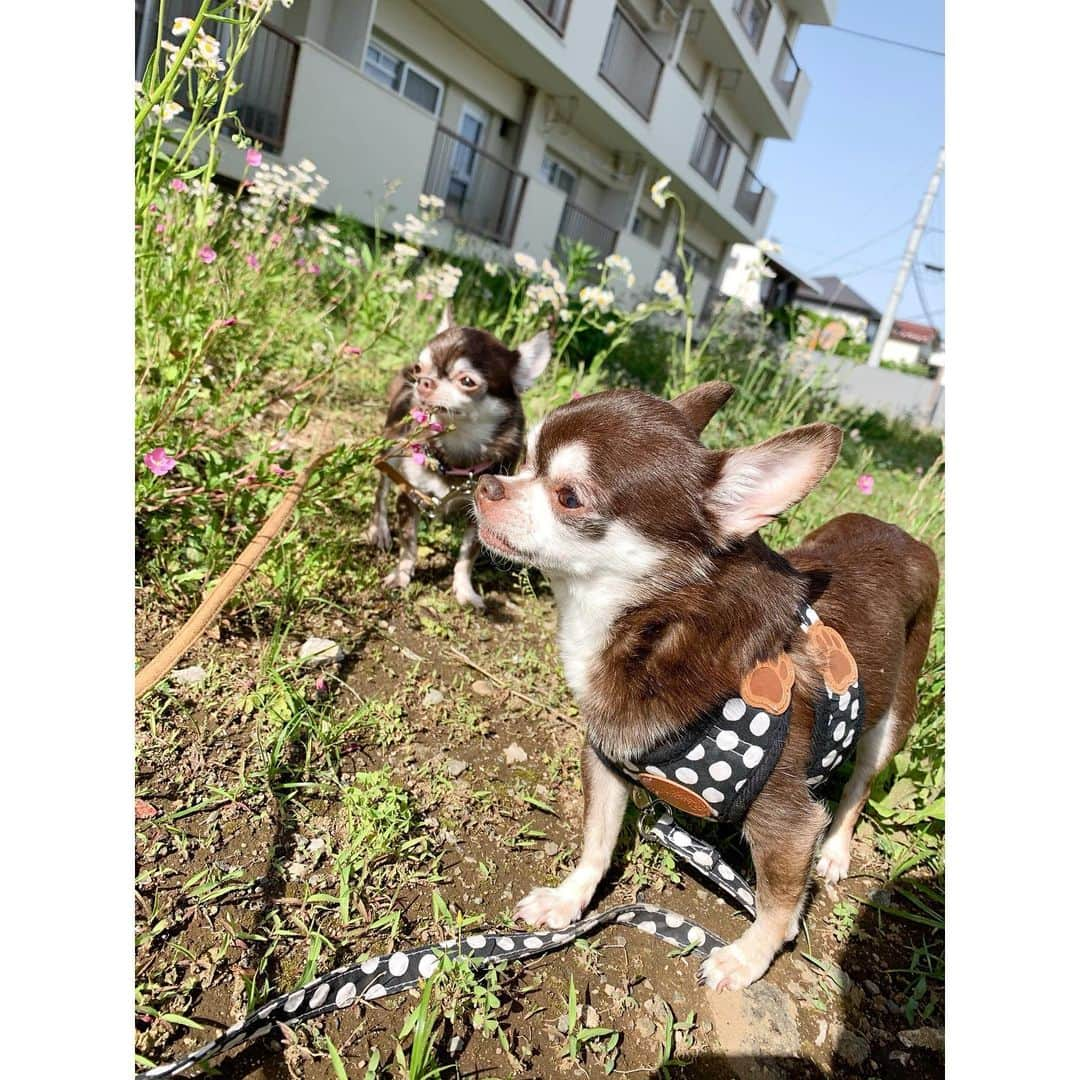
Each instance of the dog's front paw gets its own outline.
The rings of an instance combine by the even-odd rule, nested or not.
[[[383,582],[384,587],[395,589],[404,589],[410,584],[412,576],[410,572],[399,568],[393,571],[384,577]]]
[[[826,839],[822,846],[816,868],[817,874],[827,882],[833,884],[847,877],[850,869],[851,854],[850,849],[850,842],[839,836],[831,836]]]
[[[455,598],[461,606],[470,606],[482,612],[485,608],[485,600],[473,587],[469,581],[460,582],[455,580],[453,590]]]
[[[553,930],[561,930],[579,918],[589,897],[582,894],[580,890],[561,886],[557,888],[537,887],[517,903],[514,918],[537,928],[545,926]]]
[[[367,544],[385,552],[390,550],[392,545],[392,538],[389,523],[377,520],[372,522],[367,531],[366,538]]]
[[[738,941],[723,947],[714,948],[702,964],[700,970],[700,980],[712,990],[729,990],[736,991],[744,989],[762,976],[768,967],[771,957],[762,962],[747,955]]]

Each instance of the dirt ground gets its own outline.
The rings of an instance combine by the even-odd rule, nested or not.
[[[338,880],[327,852],[339,838],[335,802],[293,745],[272,770],[258,759],[267,746],[251,696],[265,679],[267,637],[255,618],[227,618],[181,662],[208,670],[203,683],[173,687],[138,712],[136,792],[146,816],[137,822],[136,1045],[154,1063],[177,1058],[247,1013],[249,984],[282,992],[331,967],[447,936],[431,917],[434,888],[454,911],[477,918],[469,929],[505,925],[516,900],[536,884],[554,884],[573,862],[582,812],[577,760],[582,736],[555,654],[553,603],[537,577],[527,589],[514,576],[482,562],[477,578],[489,601],[486,614],[462,611],[450,599],[448,549],[425,552],[416,586],[405,600],[376,587],[288,628],[278,654],[291,662],[308,634],[332,638],[346,649],[343,662],[326,670],[288,669],[285,690],[332,717],[374,701],[385,703],[379,726],[330,734],[340,779],[387,767],[393,783],[408,794],[416,826],[398,850],[380,856],[384,877],[358,897],[346,922],[334,916]],[[802,934],[759,983],[741,994],[718,994],[696,986],[696,965],[653,938],[612,926],[572,948],[501,972],[484,1031],[473,1028],[467,1008],[438,1032],[440,1058],[462,1077],[602,1075],[929,1077],[943,1074],[943,1001],[917,992],[911,960],[930,930],[884,911],[897,905],[866,822],[857,839],[852,878],[833,890],[815,883]],[[273,1034],[217,1063],[221,1077],[318,1080],[338,1076],[321,1034],[338,1048],[347,1077],[406,1075],[392,1062],[404,1019],[416,1003],[416,992],[338,1012],[285,1035]],[[628,819],[615,866],[594,902],[602,907],[638,898],[675,909],[733,940],[747,923],[686,869],[638,841]],[[574,1061],[567,1054],[567,992],[572,975],[586,1026],[612,1028],[619,1037],[592,1040]],[[167,640],[176,622],[145,607],[138,621],[138,653],[143,661]],[[738,866],[750,865],[737,837],[725,837]],[[196,1031],[152,1012],[186,1016],[205,1027]],[[677,1027],[663,1050],[668,1009]],[[374,1049],[382,1062],[378,1073],[366,1071]],[[371,927],[393,911],[399,923]]]

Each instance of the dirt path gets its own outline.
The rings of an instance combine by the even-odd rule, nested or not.
[[[489,927],[506,921],[516,899],[536,884],[554,884],[573,861],[580,822],[579,730],[557,715],[575,712],[553,652],[553,603],[536,581],[539,597],[491,566],[479,574],[490,605],[486,615],[461,612],[448,599],[449,561],[441,551],[427,554],[416,592],[405,601],[373,589],[353,604],[312,616],[281,641],[280,657],[291,660],[306,633],[332,637],[348,650],[340,669],[321,674],[289,667],[274,696],[265,689],[268,642],[228,623],[184,662],[208,669],[204,683],[176,689],[139,713],[137,792],[157,813],[138,824],[139,928],[137,979],[144,1004],[209,1023],[203,1032],[169,1024],[137,1008],[139,1050],[156,1062],[179,1054],[246,1012],[245,979],[282,990],[358,956],[445,937],[431,915],[435,889],[451,908]],[[913,999],[918,977],[908,970],[923,928],[885,913],[894,900],[865,825],[854,856],[856,876],[831,893],[817,885],[799,942],[778,958],[764,979],[745,993],[717,995],[696,986],[693,962],[670,956],[664,944],[610,928],[567,951],[503,974],[480,1009],[476,987],[461,989],[453,1032],[447,1025],[439,1047],[464,1076],[660,1075],[666,1022],[685,1028],[669,1032],[669,1059],[685,1061],[684,1076],[940,1076],[944,1067],[939,1042],[943,1005]],[[330,726],[315,741],[333,755],[340,782],[385,769],[395,789],[407,793],[413,819],[399,846],[375,859],[378,883],[359,890],[348,920],[337,919],[341,869],[327,854],[345,844],[338,798],[310,766],[311,737],[276,758],[259,718],[312,713]],[[341,1054],[348,1076],[362,1076],[374,1049],[387,1068],[415,995],[347,1010],[294,1034],[285,1050],[271,1038],[222,1064],[221,1075],[232,1078],[330,1078],[336,1075],[315,1032],[325,1032]],[[640,897],[690,915],[731,940],[745,922],[663,853],[637,843],[628,821],[615,867],[597,900],[605,906]],[[619,1034],[589,1040],[576,1063],[567,1056],[567,994],[573,977],[585,1027],[604,1027]],[[140,643],[148,654],[166,630],[143,617]],[[748,865],[737,839],[728,839],[739,865]],[[370,926],[393,911],[399,925]]]

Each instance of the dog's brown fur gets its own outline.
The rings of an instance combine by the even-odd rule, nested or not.
[[[778,763],[748,812],[744,825],[756,872],[759,916],[745,937],[705,963],[709,984],[739,989],[762,974],[779,945],[795,936],[814,852],[829,817],[807,787],[807,767],[821,675],[793,615],[804,600],[842,636],[855,660],[866,698],[855,774],[845,788],[818,870],[832,879],[846,874],[851,832],[868,794],[870,782],[905,740],[915,717],[917,679],[928,649],[938,586],[938,563],[932,550],[894,526],[858,513],[834,518],[785,554],[773,552],[758,534],[732,536],[725,507],[710,498],[738,451],[712,452],[698,442],[700,431],[731,392],[725,384],[708,384],[669,404],[633,391],[608,392],[559,408],[544,421],[526,466],[540,484],[559,449],[579,445],[589,473],[574,485],[583,505],[563,512],[577,536],[603,537],[615,522],[632,522],[635,533],[667,554],[662,567],[636,588],[631,600],[617,613],[578,697],[592,740],[610,756],[638,756],[662,739],[690,726],[715,703],[718,693],[735,689],[754,665],[787,651],[796,665],[789,733]],[[833,462],[840,447],[839,429],[813,424],[756,447],[776,459],[799,453],[821,459],[811,477],[788,503],[801,499]],[[479,532],[513,544],[505,523],[516,480],[477,491]],[[598,819],[594,793],[598,758],[586,750],[585,821]],[[551,903],[525,899],[523,911],[542,914]]]

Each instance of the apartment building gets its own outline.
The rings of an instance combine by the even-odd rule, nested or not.
[[[331,181],[322,202],[372,224],[387,224],[414,207],[421,192],[437,194],[447,202],[437,246],[506,260],[514,250],[548,256],[562,239],[587,241],[603,255],[616,252],[632,260],[640,285],[648,289],[660,269],[674,266],[675,214],[661,210],[648,198],[651,184],[666,173],[688,209],[686,250],[695,267],[694,299],[702,309],[716,292],[733,244],[756,242],[767,230],[775,195],[756,174],[765,139],[795,137],[809,90],[809,79],[796,60],[795,42],[802,24],[832,24],[837,0],[296,0],[289,9],[275,3],[244,63],[237,109],[250,134],[262,142],[270,160],[312,159]],[[152,48],[157,0],[136,3],[139,64]],[[231,144],[225,147],[222,173],[237,177],[242,159]],[[162,0],[170,20],[196,6],[182,0]],[[392,212],[380,211],[387,182],[397,180]]]

